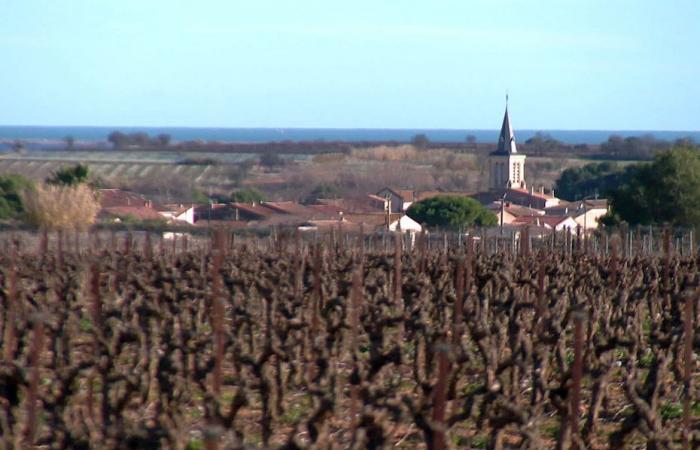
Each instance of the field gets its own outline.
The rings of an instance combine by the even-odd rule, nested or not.
[[[510,241],[419,236],[416,242],[384,234],[360,238],[339,233],[309,237],[278,235],[262,240],[245,240],[217,230],[210,242],[114,234],[6,236],[3,242],[0,323],[0,446],[7,449],[34,445],[40,448],[288,448],[458,448],[652,448],[697,448],[700,442],[700,401],[698,381],[698,265],[690,236],[628,239],[600,237],[588,242],[561,235],[517,247]]]
[[[270,200],[297,200],[305,198],[320,185],[331,188],[336,196],[355,196],[359,194],[376,192],[387,186],[425,190],[443,189],[450,191],[475,192],[488,188],[488,171],[486,157],[482,154],[462,153],[449,149],[432,149],[428,151],[418,151],[410,145],[395,147],[382,146],[354,149],[350,153],[285,154],[284,158],[290,162],[283,166],[268,168],[254,166],[243,169],[241,163],[250,160],[258,162],[260,155],[252,153],[192,152],[182,151],[124,151],[112,150],[92,151],[34,150],[24,153],[8,152],[0,155],[0,174],[18,173],[34,180],[44,180],[61,167],[81,162],[88,165],[94,177],[105,187],[129,188],[163,202],[185,202],[194,200],[193,192],[197,190],[206,194],[217,194],[224,197],[236,188],[251,186],[262,190]],[[528,157],[526,179],[536,188],[542,186],[551,187],[564,169],[585,164],[590,160],[572,158]]]

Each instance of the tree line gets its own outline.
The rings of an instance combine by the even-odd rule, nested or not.
[[[572,201],[599,196],[609,198],[611,211],[604,221],[609,224],[625,222],[631,225],[662,225],[687,226],[700,224],[700,154],[698,147],[686,144],[678,144],[664,151],[657,153],[652,161],[625,165],[608,162],[589,164],[579,168],[572,168],[565,170],[555,184],[557,195],[561,198]]]

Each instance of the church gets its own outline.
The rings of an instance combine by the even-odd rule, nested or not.
[[[489,161],[490,185],[490,189],[495,190],[506,188],[519,188],[523,189],[526,187],[524,173],[526,155],[518,153],[514,135],[510,121],[507,105],[500,133],[496,150],[490,154]]]
[[[597,228],[599,219],[607,212],[607,202],[603,200],[589,200],[582,202],[567,202],[554,196],[553,192],[545,192],[544,187],[536,189],[526,181],[526,155],[518,151],[506,100],[506,107],[496,149],[488,155],[489,190],[472,195],[498,216],[499,223],[513,226],[532,225],[556,230],[573,229],[579,226],[585,229]]]
[[[541,210],[559,205],[560,200],[550,193],[545,193],[542,186],[536,191],[531,185],[529,189],[526,180],[526,155],[518,151],[514,133],[510,118],[507,103],[496,149],[488,155],[489,181],[489,191],[477,193],[474,197],[483,203],[487,205],[495,201],[499,202],[503,200],[510,204]]]

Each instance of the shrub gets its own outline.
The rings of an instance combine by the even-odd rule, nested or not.
[[[260,202],[265,200],[264,194],[257,190],[253,188],[244,188],[246,189],[235,190],[231,195],[231,201],[234,202],[245,203]]]
[[[19,217],[24,211],[24,206],[22,201],[21,192],[24,190],[33,190],[33,183],[20,175],[8,175],[0,176],[0,219],[14,219]]]
[[[72,167],[65,167],[60,169],[53,173],[51,177],[46,180],[46,184],[61,186],[70,186],[88,182],[89,176],[89,170],[88,166],[82,164],[78,164]]]
[[[93,191],[85,183],[72,186],[40,185],[32,191],[25,191],[23,195],[23,201],[25,209],[25,216],[28,223],[39,228],[54,230],[84,230],[94,223],[100,207]]]
[[[382,145],[374,147],[361,149],[353,149],[351,154],[354,158],[379,161],[395,161],[414,160],[418,158],[418,152],[415,147],[409,145],[391,146]]]

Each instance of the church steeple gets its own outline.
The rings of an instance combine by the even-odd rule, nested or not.
[[[501,129],[496,150],[490,154],[490,185],[491,189],[498,190],[509,188],[516,188],[523,189],[526,187],[525,180],[525,155],[518,153],[515,141],[513,130],[510,122],[508,108],[508,97],[506,94],[506,107]]]
[[[506,101],[506,107],[501,130],[500,133],[496,153],[503,154],[517,154],[517,149],[515,139],[512,127],[509,118],[507,100]]]

